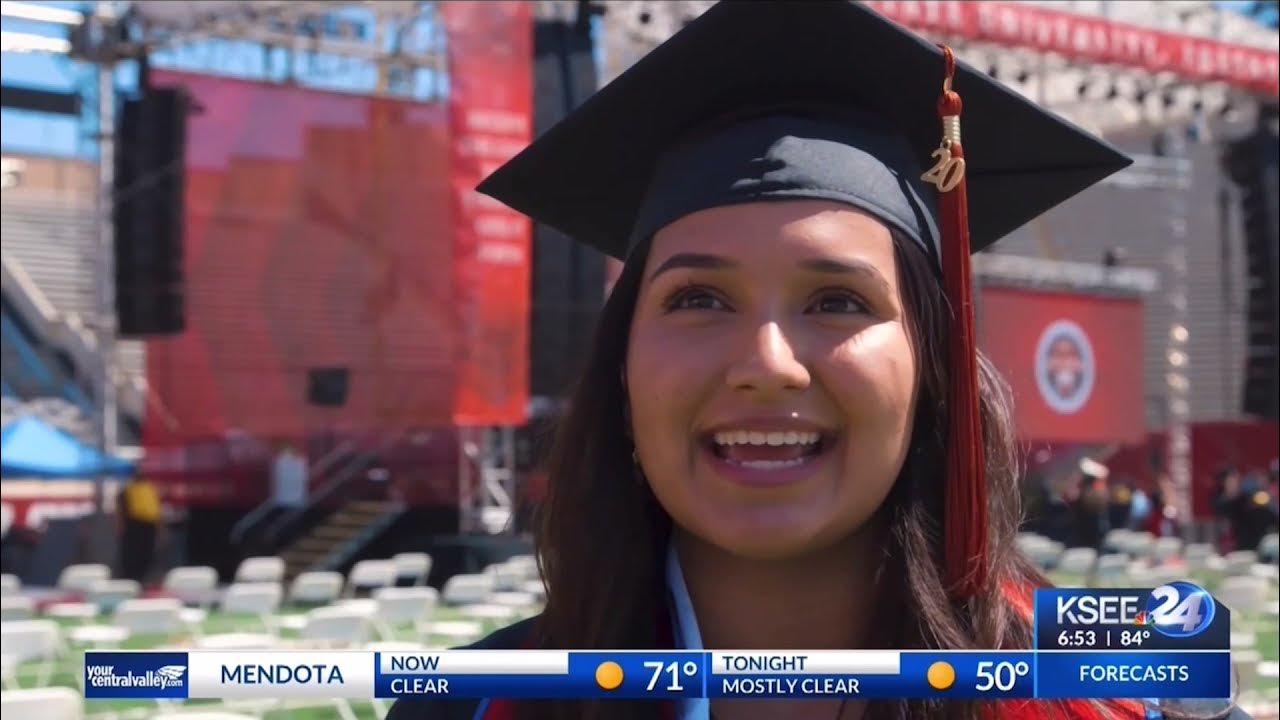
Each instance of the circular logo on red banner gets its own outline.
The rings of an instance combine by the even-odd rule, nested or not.
[[[1093,350],[1087,335],[1079,325],[1069,320],[1059,320],[1050,324],[1042,333],[1037,343],[1035,361],[1035,377],[1040,394],[1051,408],[1061,414],[1071,414],[1080,410],[1088,402],[1094,386],[1096,371]]]

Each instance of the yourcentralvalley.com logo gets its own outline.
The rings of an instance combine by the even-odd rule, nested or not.
[[[104,652],[87,654],[85,666],[85,694],[87,698],[120,698],[124,697],[141,698],[166,698],[187,696],[188,665],[185,653]]]
[[[139,673],[129,670],[122,673],[116,671],[116,667],[109,665],[99,665],[86,667],[89,683],[95,687],[142,687],[162,689],[181,686],[186,670],[184,665],[167,665],[157,669]]]

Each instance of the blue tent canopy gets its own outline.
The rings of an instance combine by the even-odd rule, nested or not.
[[[10,477],[82,478],[100,476],[131,476],[135,470],[133,463],[102,453],[63,431],[39,419],[28,416],[19,419],[4,428],[0,437],[0,475]]]

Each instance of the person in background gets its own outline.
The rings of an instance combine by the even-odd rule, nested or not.
[[[1141,487],[1133,487],[1130,506],[1130,514],[1124,527],[1135,531],[1143,527],[1152,510],[1151,499]]]
[[[117,514],[119,525],[120,543],[119,547],[121,576],[143,583],[152,565],[155,555],[162,519],[161,502],[156,488],[152,482],[144,476],[139,475],[132,477],[121,490],[117,499]]]
[[[1269,472],[1268,491],[1271,497],[1273,509],[1280,511],[1280,459],[1273,459],[1269,466]]]
[[[1257,550],[1263,537],[1277,528],[1277,517],[1273,497],[1266,487],[1263,472],[1255,471],[1245,475],[1240,484],[1240,491],[1231,504],[1229,511],[1237,550]]]
[[[1168,477],[1162,475],[1158,481],[1152,497],[1152,511],[1147,519],[1146,526],[1141,529],[1149,532],[1156,537],[1178,537],[1180,532],[1180,520],[1177,507],[1172,499],[1171,484]]]
[[[1132,513],[1133,497],[1132,482],[1127,480],[1113,482],[1109,485],[1108,528],[1112,529],[1127,528]]]
[[[1080,478],[1077,472],[1067,477],[1056,476],[1046,480],[1044,484],[1046,496],[1043,524],[1043,531],[1045,536],[1064,545],[1070,545],[1074,540],[1074,503],[1078,499],[1080,490]]]
[[[284,509],[303,508],[307,504],[309,473],[307,459],[291,443],[283,443],[273,463],[272,470],[272,496],[277,507]]]
[[[1217,526],[1216,536],[1220,546],[1228,548],[1231,544],[1231,508],[1240,491],[1240,475],[1234,467],[1222,467],[1214,475],[1215,495],[1213,505],[1214,513],[1217,519]]]
[[[1073,508],[1075,521],[1075,546],[1084,547],[1101,548],[1102,542],[1109,528],[1108,521],[1108,509],[1109,501],[1106,482],[1109,472],[1105,466],[1089,458],[1083,458],[1079,463],[1080,491]]]

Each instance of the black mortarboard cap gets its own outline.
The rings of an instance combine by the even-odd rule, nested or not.
[[[831,1],[722,1],[660,45],[485,180],[478,190],[611,256],[624,258],[635,243],[681,215],[714,206],[757,200],[804,198],[844,200],[895,226],[937,256],[934,189],[919,180],[941,138],[936,106],[944,72],[940,49],[858,3]],[[971,247],[976,252],[1131,161],[1112,147],[976,71],[960,65],[954,86],[963,96]]]

